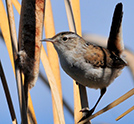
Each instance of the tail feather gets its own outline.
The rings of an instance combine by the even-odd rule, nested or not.
[[[108,45],[107,47],[109,50],[114,52],[115,54],[120,56],[124,49],[124,47],[122,35],[122,20],[123,14],[122,9],[123,11],[123,7],[122,3],[118,3],[115,8],[114,14],[113,17],[111,29],[108,41]]]

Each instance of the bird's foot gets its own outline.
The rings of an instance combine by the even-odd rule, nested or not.
[[[79,111],[83,113],[83,117],[77,122],[80,124],[81,124],[85,123],[89,121],[89,117],[91,116],[94,111],[93,109],[89,110],[89,108],[85,107],[87,108],[83,108],[83,109]]]

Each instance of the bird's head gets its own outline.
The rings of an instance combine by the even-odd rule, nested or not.
[[[73,32],[63,32],[59,33],[51,38],[49,38],[41,40],[42,42],[46,41],[44,42],[49,42],[53,43],[54,46],[57,51],[58,52],[62,52],[74,49],[76,46],[78,42],[81,37],[75,33]]]

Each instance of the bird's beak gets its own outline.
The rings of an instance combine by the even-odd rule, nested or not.
[[[54,40],[51,38],[47,38],[49,39],[45,39],[39,40],[42,42],[52,42],[53,44]]]

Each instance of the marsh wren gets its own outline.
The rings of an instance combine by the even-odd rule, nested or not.
[[[95,105],[90,111],[87,109],[83,109],[80,111],[84,113],[88,113],[78,122],[84,121],[88,121],[86,119],[93,113],[97,105],[102,97],[106,91],[106,89],[113,81],[116,77],[118,77],[121,71],[126,65],[125,61],[121,58],[121,55],[124,49],[121,31],[121,25],[123,12],[122,11],[122,3],[118,3],[116,7],[114,13],[111,29],[110,34],[108,41],[108,45],[107,48],[104,48],[96,45],[84,40],[84,39],[77,34],[73,32],[62,32],[54,36],[54,37],[42,40],[40,41],[47,41],[53,43],[54,46],[58,54],[60,61],[62,67],[64,71],[78,83],[79,83],[84,86],[86,86],[90,88],[101,89],[101,94],[98,100]]]

